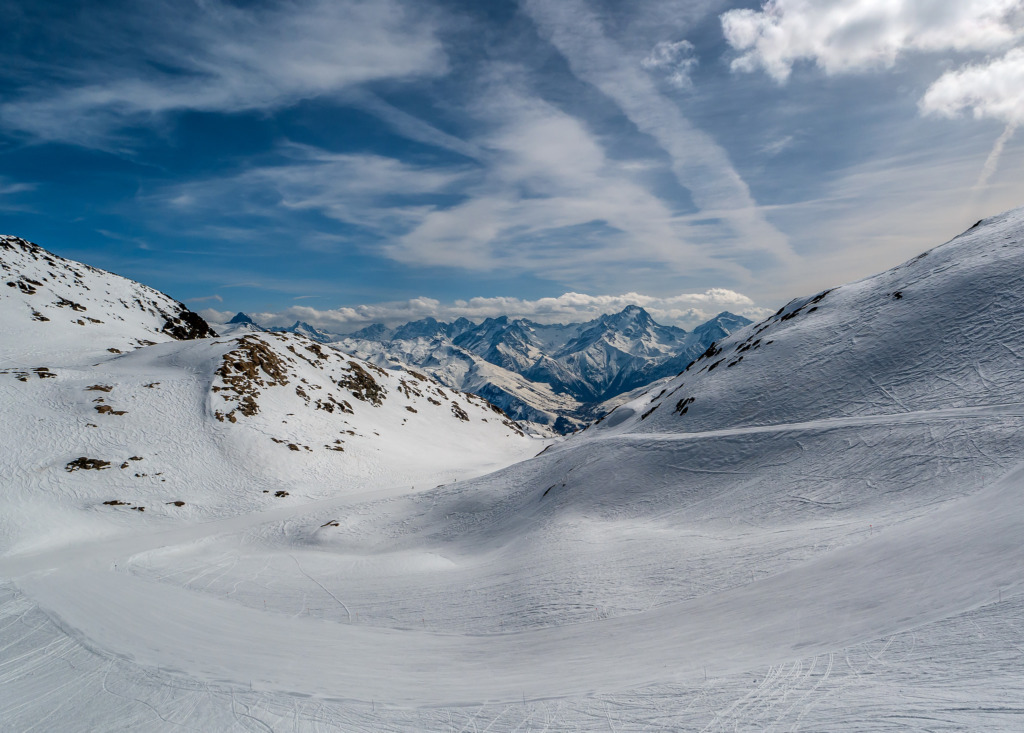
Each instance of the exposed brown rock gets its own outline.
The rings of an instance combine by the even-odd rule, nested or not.
[[[368,402],[375,406],[380,406],[385,398],[386,390],[376,382],[370,373],[359,364],[353,361],[349,361],[349,375],[337,380],[337,386],[350,391],[355,398]]]
[[[102,470],[110,467],[110,462],[99,459],[82,456],[70,462],[66,465],[65,470],[69,472],[73,472],[77,470]]]

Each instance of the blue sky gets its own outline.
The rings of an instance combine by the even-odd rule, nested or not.
[[[884,269],[955,235],[981,217],[1024,204],[1024,136],[1014,133],[1024,114],[1024,7],[1021,0],[833,0],[611,2],[607,0],[291,2],[0,2],[0,230],[159,288],[207,314],[245,310],[275,323],[300,319],[341,332],[378,320],[511,314],[547,321],[576,321],[638,301],[662,321],[690,326],[723,309],[757,316],[793,297]]]

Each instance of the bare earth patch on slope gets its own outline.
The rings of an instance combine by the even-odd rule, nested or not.
[[[245,336],[238,340],[239,347],[225,354],[221,365],[215,372],[224,386],[213,386],[211,391],[228,393],[221,395],[226,401],[236,400],[235,407],[226,413],[215,411],[215,417],[220,421],[237,422],[236,412],[246,416],[253,416],[259,412],[258,398],[261,394],[260,387],[280,386],[289,384],[288,360],[278,354],[263,341],[255,336]]]

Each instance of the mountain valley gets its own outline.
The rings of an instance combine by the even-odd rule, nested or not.
[[[496,319],[476,326],[424,323],[397,333],[379,329],[354,340],[421,350],[458,348],[512,375],[556,373],[580,395],[604,396],[622,387],[626,400],[569,437],[536,439],[482,398],[460,393],[422,373],[393,369],[299,334],[266,332],[240,322],[216,336],[176,301],[124,279],[65,260],[16,238],[2,238],[4,324],[0,393],[4,414],[0,519],[0,720],[13,731],[56,720],[62,730],[617,730],[1017,730],[1024,704],[1018,647],[1024,643],[1024,504],[1024,361],[1024,208],[986,219],[954,239],[876,276],[794,299],[760,323],[727,325],[677,369],[629,395],[630,380],[587,371],[583,355],[647,350],[670,362],[664,343],[685,344],[692,334],[661,334],[634,309],[568,333]]]

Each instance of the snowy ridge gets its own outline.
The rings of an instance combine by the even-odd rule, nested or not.
[[[1018,210],[982,222],[945,245],[939,246],[881,274],[790,302],[771,317],[716,342],[677,379],[622,408],[634,416],[625,421],[621,414],[594,429],[606,431],[613,421],[617,431],[705,431],[733,427],[805,421],[841,415],[892,414],[933,409],[1024,401],[1021,373],[1024,303],[1012,294],[1024,292],[1024,250],[1020,243],[1022,213]]]
[[[519,374],[492,363],[469,351],[446,341],[418,337],[414,339],[400,339],[391,341],[385,351],[379,344],[351,339],[332,344],[385,368],[401,368],[420,369],[450,388],[478,395],[510,412],[516,419],[540,425],[552,425],[564,414],[576,414],[582,407],[581,403],[569,395],[555,393],[547,383],[532,381]]]
[[[29,366],[56,359],[63,363],[84,363],[98,356],[126,351],[143,345],[175,339],[193,339],[216,335],[203,320],[180,303],[153,289],[122,277],[60,257],[18,237],[0,235],[0,275],[7,287],[0,287],[0,311],[7,336],[4,340],[3,366]]]
[[[471,465],[501,465],[507,455],[524,456],[536,451],[514,422],[482,399],[449,390],[426,377],[381,369],[292,334],[253,334],[237,337],[151,345],[93,366],[49,366],[46,372],[0,369],[0,388],[9,420],[4,439],[15,447],[2,468],[17,479],[2,499],[6,525],[4,547],[29,546],[56,539],[45,527],[60,512],[68,512],[62,535],[75,525],[99,532],[124,526],[251,511],[285,500],[326,496],[358,486],[399,484],[418,479],[422,485],[457,476],[468,452]],[[17,437],[28,425],[33,441],[26,443]],[[44,512],[23,511],[44,504],[52,508]]]

